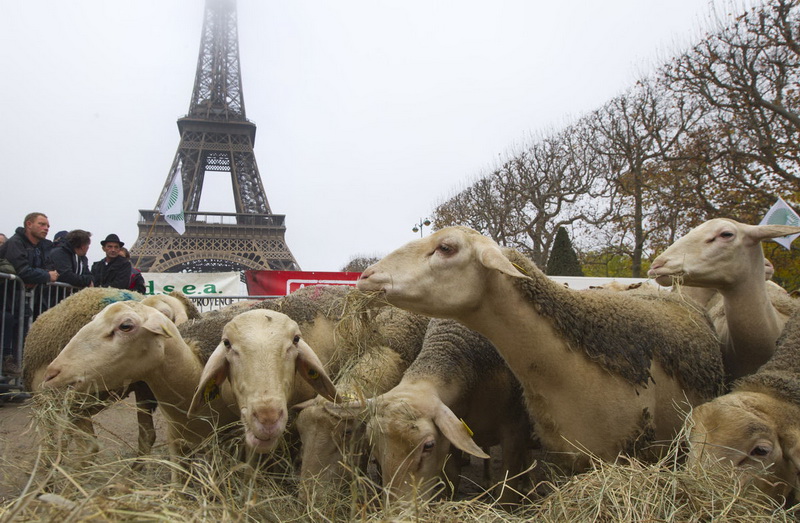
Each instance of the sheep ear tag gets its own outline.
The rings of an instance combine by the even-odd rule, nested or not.
[[[206,384],[204,389],[203,396],[205,402],[209,403],[220,396],[220,389],[216,382],[215,378],[211,378]]]
[[[472,437],[474,436],[474,432],[471,430],[467,424],[463,419],[464,418],[459,418],[461,422],[466,430],[470,437]]]

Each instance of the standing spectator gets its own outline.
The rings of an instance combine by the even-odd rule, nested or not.
[[[92,265],[91,271],[94,281],[94,285],[100,287],[110,287],[122,289],[129,289],[131,273],[132,268],[130,262],[124,257],[120,255],[120,249],[125,245],[116,234],[109,234],[106,239],[100,242],[106,257]]]
[[[63,230],[56,233],[53,240],[53,248],[57,247],[62,244],[63,241],[66,237],[69,231]]]
[[[144,294],[146,293],[146,288],[144,279],[141,271],[137,268],[132,266],[131,272],[130,283],[129,289]],[[120,255],[125,257],[126,259],[130,261],[130,254],[127,248],[122,247],[120,250]]]
[[[91,233],[87,231],[76,229],[64,235],[63,240],[57,243],[55,247],[49,252],[49,266],[57,270],[59,274],[57,281],[79,287],[88,287],[93,286],[93,278],[88,265],[87,253],[91,243]]]
[[[24,227],[19,227],[13,236],[0,246],[0,258],[6,258],[13,266],[18,277],[29,287],[39,284],[44,284],[56,281],[59,273],[55,270],[45,270],[46,257],[53,243],[46,239],[50,227],[48,217],[42,213],[35,212],[27,215],[24,220]]]
[[[39,284],[46,284],[58,280],[58,271],[45,269],[46,257],[53,244],[46,237],[49,231],[49,220],[43,213],[33,212],[24,217],[23,227],[17,228],[15,234],[0,246],[0,258],[5,258],[11,265],[16,273],[27,288],[32,288]],[[28,323],[33,316],[34,310],[39,311],[45,308],[43,303],[35,304],[31,303],[26,305],[24,322],[20,325],[16,320],[9,330],[8,321],[4,330],[2,371],[4,375],[19,375],[19,363],[16,356],[20,350],[12,345],[19,328],[26,329]],[[12,318],[15,311],[9,308],[16,302],[15,296],[6,295],[2,299],[5,305],[2,312],[7,319]],[[15,286],[6,286],[6,293],[15,293]],[[37,292],[36,299],[40,299],[41,295]]]
[[[4,244],[7,240],[7,236],[5,234],[1,233],[0,234],[0,245]]]

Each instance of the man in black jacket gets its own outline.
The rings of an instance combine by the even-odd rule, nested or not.
[[[94,285],[93,277],[88,266],[88,259],[86,255],[91,243],[91,232],[78,229],[68,232],[62,241],[49,252],[49,267],[54,268],[59,274],[57,281],[79,287],[88,287]]]
[[[97,262],[92,265],[91,272],[94,279],[94,285],[100,287],[110,287],[122,289],[129,289],[131,273],[131,263],[120,254],[120,249],[125,245],[116,234],[109,234],[101,243],[103,250],[106,254],[106,258]]]
[[[42,213],[34,212],[28,214],[24,220],[24,226],[17,228],[15,234],[0,246],[0,258],[6,259],[27,288],[32,288],[39,284],[45,284],[58,280],[58,271],[46,269],[46,257],[53,244],[46,237],[49,231],[49,219]],[[15,316],[16,310],[12,309],[12,305],[17,302],[16,289],[13,285],[5,285],[5,295],[0,295],[0,300],[5,304],[1,312],[4,316],[6,328],[3,329],[2,350],[3,358],[1,375],[19,375],[19,363],[16,358],[20,350],[14,344],[19,328],[27,329],[28,321],[33,317],[34,310],[39,311],[46,307],[46,303],[41,302],[41,294],[35,294],[36,303],[26,304],[24,320],[20,323]]]
[[[46,239],[50,227],[48,217],[42,213],[35,212],[27,215],[24,220],[24,227],[17,228],[15,234],[0,246],[0,257],[8,260],[14,268],[18,277],[29,287],[38,284],[44,284],[56,281],[58,277],[58,271],[46,269],[46,257],[53,243]]]

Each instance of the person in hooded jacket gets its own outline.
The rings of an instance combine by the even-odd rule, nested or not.
[[[79,287],[87,287],[94,286],[94,280],[89,268],[87,255],[91,242],[91,233],[85,230],[75,229],[66,234],[63,240],[49,252],[49,267],[54,268],[59,274],[57,281]]]

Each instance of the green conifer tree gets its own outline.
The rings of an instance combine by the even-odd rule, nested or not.
[[[546,274],[553,276],[582,276],[584,275],[576,253],[572,245],[567,231],[564,227],[560,227],[556,235],[548,260],[546,268]]]

